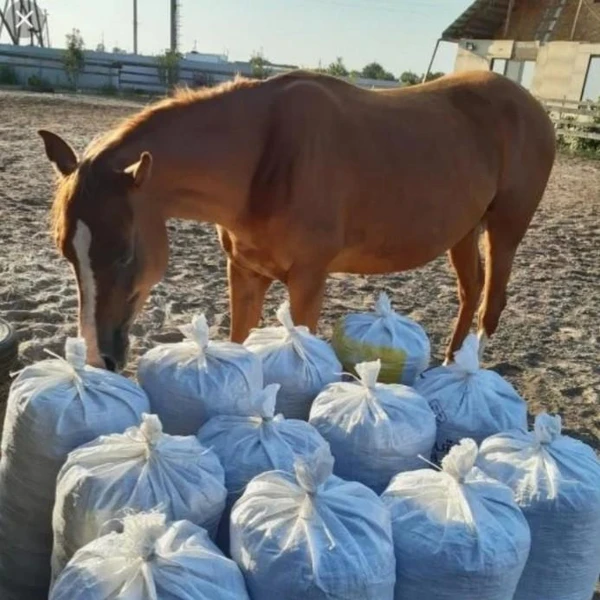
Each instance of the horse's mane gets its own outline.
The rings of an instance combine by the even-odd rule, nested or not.
[[[92,140],[83,154],[83,160],[93,161],[105,151],[115,146],[124,138],[136,131],[155,117],[174,110],[224,95],[237,90],[254,87],[260,84],[260,80],[250,79],[237,75],[233,80],[227,81],[216,86],[196,89],[192,89],[185,87],[175,89],[172,96],[153,103],[147,106],[140,111],[126,118],[109,131]]]

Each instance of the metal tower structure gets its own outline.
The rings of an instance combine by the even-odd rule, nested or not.
[[[15,45],[20,45],[23,40],[28,40],[30,45],[36,45],[47,48],[50,44],[49,39],[48,12],[40,8],[34,0],[5,0],[4,9],[0,11],[0,38],[4,29],[6,30],[11,41]]]

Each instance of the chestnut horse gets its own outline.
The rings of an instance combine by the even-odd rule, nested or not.
[[[154,285],[163,277],[168,257],[166,222],[171,217],[214,223],[228,261],[232,340],[240,343],[259,322],[265,294],[274,279],[287,284],[294,321],[315,330],[320,313],[327,275],[336,272],[368,274],[398,272],[422,266],[447,251],[458,280],[460,311],[446,355],[449,361],[469,331],[483,291],[478,327],[482,343],[497,327],[516,250],[543,195],[555,156],[555,131],[542,106],[524,88],[495,73],[473,72],[449,75],[432,82],[395,90],[366,91],[336,78],[299,70],[260,81],[240,79],[210,90],[184,91],[144,109],[91,144],[81,157],[57,134],[41,130],[46,152],[59,174],[53,209],[53,224],[56,243],[75,271],[79,292],[79,328],[88,343],[90,363],[120,369],[126,361],[129,328]],[[480,231],[485,232],[485,270],[481,263],[478,242]]]

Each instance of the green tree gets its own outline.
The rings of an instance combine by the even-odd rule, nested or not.
[[[372,62],[365,66],[362,71],[361,75],[365,78],[378,80],[395,81],[395,76],[391,73],[385,70],[382,65],[376,62]]]
[[[178,52],[169,49],[157,57],[157,67],[159,79],[161,83],[169,88],[171,88],[177,84],[179,80],[179,62],[182,57],[182,55]]]
[[[439,78],[444,76],[446,74],[443,72],[431,72],[427,75],[426,80],[427,81],[431,81]]]
[[[400,75],[399,81],[407,85],[414,85],[420,83],[423,78],[412,71],[405,71]]]
[[[341,57],[337,57],[335,62],[331,63],[326,70],[328,74],[339,77],[348,77],[349,73],[345,66]]]
[[[268,77],[271,73],[271,69],[269,69],[270,62],[265,58],[261,52],[255,52],[251,57],[249,62],[251,66],[252,77],[259,79],[264,79]]]
[[[79,77],[85,65],[84,48],[84,41],[78,29],[73,29],[71,33],[66,35],[66,49],[63,54],[62,61],[68,79],[73,88],[77,89]]]

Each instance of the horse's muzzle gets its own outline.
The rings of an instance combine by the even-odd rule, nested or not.
[[[108,332],[106,334],[99,336],[99,344],[100,354],[103,360],[106,369],[113,372],[121,372],[127,363],[129,348],[129,330],[124,328]]]

